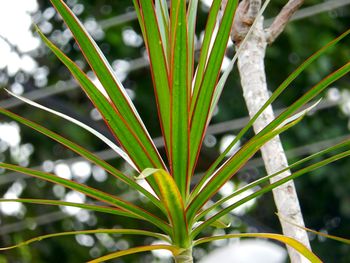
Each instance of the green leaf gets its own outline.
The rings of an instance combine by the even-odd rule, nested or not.
[[[163,249],[168,250],[173,253],[174,256],[178,255],[181,251],[182,250],[174,246],[168,245],[150,245],[148,246],[144,246],[132,248],[120,251],[114,252],[110,254],[101,257],[87,262],[88,263],[98,263],[117,258],[127,255],[139,253],[149,251]]]
[[[341,242],[345,244],[350,245],[350,239],[348,239],[332,235],[327,234],[323,232],[316,231],[305,227],[301,226],[290,221],[285,218],[277,213],[276,214],[279,218],[280,219],[288,223],[306,231],[313,233],[317,235],[321,236],[337,241]]]
[[[350,62],[349,62],[334,72],[330,74],[317,84],[313,87],[305,94],[297,100],[270,123],[256,136],[258,137],[263,136],[267,133],[274,129],[278,126],[285,120],[307,103],[311,100],[317,96],[323,91],[330,85],[345,75],[350,71]]]
[[[122,181],[141,193],[147,197],[147,198],[164,212],[165,212],[164,206],[160,202],[160,201],[151,194],[145,189],[139,185],[130,178],[125,175],[117,169],[112,166],[84,148],[65,138],[47,129],[46,128],[19,116],[4,109],[0,108],[0,113],[5,115],[37,131],[58,142],[68,148],[72,150],[81,156],[99,166],[118,179]]]
[[[211,118],[216,107],[227,79],[229,75],[233,68],[238,56],[245,45],[245,44],[250,37],[251,33],[252,34],[256,24],[258,22],[266,8],[270,2],[272,0],[266,0],[256,16],[253,23],[245,37],[239,46],[237,51],[227,67],[220,78],[214,92],[213,99],[210,109],[209,119],[212,119]]]
[[[330,163],[350,155],[350,150],[349,150],[333,156],[295,172],[290,175],[275,182],[266,186],[255,192],[243,198],[231,205],[227,207],[211,217],[201,224],[194,230],[192,231],[191,236],[193,238],[199,234],[205,227],[210,226],[210,224],[214,222],[234,209],[247,202],[270,191],[275,188],[283,184],[304,174],[312,171]]]
[[[156,16],[158,19],[158,24],[162,41],[162,44],[167,64],[169,65],[170,55],[169,31],[169,18],[168,5],[166,0],[156,0],[155,3],[155,8]]]
[[[144,151],[139,151],[138,155],[133,156],[135,158],[135,163],[138,163],[140,170],[149,167],[166,168],[146,129],[139,116],[131,100],[128,96],[122,84],[115,75],[111,67],[95,42],[83,27],[81,23],[65,3],[61,0],[50,0],[71,31],[89,64],[107,92],[115,108],[118,112],[119,117],[125,122],[123,128],[119,126],[118,133],[118,138],[120,137],[120,133],[131,133],[136,137],[139,142],[134,145],[141,145],[144,147]],[[120,141],[124,146],[129,141],[126,139]],[[126,150],[131,152],[133,151],[133,147],[129,146]],[[135,139],[131,142],[135,144]],[[149,159],[144,157],[149,155]],[[59,59],[63,59],[62,55]]]
[[[95,199],[112,205],[125,211],[130,213],[130,214],[138,216],[163,230],[164,232],[168,233],[170,230],[169,226],[163,221],[157,217],[138,207],[132,204],[120,199],[116,197],[93,188],[77,183],[73,181],[58,177],[52,174],[47,173],[27,168],[9,164],[4,163],[0,163],[0,167],[5,169],[10,170],[21,173],[60,185],[82,193],[91,197]]]
[[[136,235],[140,235],[147,236],[163,240],[167,242],[169,242],[169,241],[168,237],[162,234],[153,232],[135,229],[95,229],[97,230],[92,230],[72,231],[62,232],[51,234],[44,235],[33,238],[12,246],[0,248],[0,252],[1,251],[17,248],[31,244],[31,243],[41,241],[45,239],[56,237],[75,235],[86,234],[121,234]]]
[[[198,93],[198,98],[192,97],[190,113],[192,118],[191,120],[190,133],[190,169],[192,175],[199,153],[206,128],[209,123],[208,119],[209,115],[209,111],[218,77],[220,72],[221,66],[225,53],[234,15],[239,0],[232,0],[227,3],[222,20],[209,57],[207,65],[203,74],[203,80],[201,81]],[[221,1],[214,1],[213,6],[220,2],[221,4]]]
[[[290,170],[304,163],[309,161],[320,157],[331,152],[339,149],[345,147],[349,147],[350,145],[350,139],[323,150],[309,156],[300,160],[285,168],[273,174],[265,176],[257,180],[252,182],[237,190],[231,194],[226,197],[219,200],[196,216],[195,221],[199,221],[202,218],[207,214],[224,203],[241,194],[248,190],[267,182],[272,178],[288,170]]]
[[[322,261],[311,251],[301,243],[298,241],[292,238],[283,235],[270,233],[240,233],[238,234],[230,234],[226,235],[218,236],[207,237],[199,239],[194,242],[194,246],[200,245],[201,244],[218,240],[233,238],[265,238],[275,240],[285,244],[293,248],[313,263],[322,263]]]
[[[188,52],[187,21],[186,10],[186,1],[182,0],[177,1],[173,1],[172,6],[171,21],[174,27],[172,55],[171,68],[171,120],[171,146],[170,150],[171,162],[171,172],[178,187],[182,197],[185,201],[189,188],[188,164],[189,154],[189,114],[188,107],[190,99],[190,85],[188,82],[189,65],[188,60],[189,53]]]
[[[117,215],[134,218],[141,219],[143,219],[142,218],[134,214],[129,213],[117,208],[104,206],[87,204],[81,203],[75,203],[62,201],[58,200],[38,199],[0,199],[0,203],[3,202],[16,202],[23,203],[36,204],[47,205],[64,206],[75,207],[89,210],[97,212],[107,213]]]
[[[161,200],[166,208],[168,212],[169,221],[171,222],[173,234],[172,235],[173,244],[177,245],[184,248],[188,247],[190,242],[188,238],[188,228],[185,215],[184,208],[184,204],[181,195],[177,186],[173,178],[165,171],[160,169],[156,169],[148,168],[150,169],[145,169],[137,179],[143,179],[150,176],[154,177],[159,187],[161,195]]]
[[[30,105],[43,110],[49,112],[66,120],[77,125],[82,128],[89,132],[101,140],[119,155],[133,168],[137,171],[138,171],[138,169],[128,155],[119,147],[105,136],[89,126],[67,115],[44,106],[40,104],[13,93],[6,89],[4,90],[12,96]]]
[[[221,186],[231,178],[265,143],[273,138],[277,135],[287,130],[297,124],[301,120],[303,116],[302,116],[292,122],[281,128],[273,130],[261,137],[256,137],[244,145],[240,150],[218,169],[210,180],[194,198],[187,208],[187,218],[191,224],[195,215],[200,208],[219,190]]]
[[[290,117],[294,113],[307,103],[318,95],[331,84],[348,73],[350,70],[350,62],[340,68],[336,71],[330,74],[325,78],[309,90],[309,91],[296,101],[283,112],[278,116],[253,138],[251,141],[255,141],[260,137],[264,136],[273,130]],[[212,175],[213,168],[218,164],[218,159],[208,171],[201,180],[192,193],[190,200],[192,200],[197,196],[200,189],[204,184],[206,179]],[[244,135],[242,134],[248,130],[244,128],[237,137]],[[224,168],[230,161],[227,161],[220,169]],[[237,138],[230,144],[229,149],[233,144],[233,142],[237,142]],[[234,159],[237,157],[236,156],[230,157]],[[218,158],[221,159],[221,156]]]
[[[232,148],[246,133],[252,126],[255,121],[268,106],[289,86],[291,82],[299,76],[303,71],[317,59],[331,49],[340,41],[344,38],[350,33],[350,29],[335,39],[330,42],[311,56],[305,61],[292,73],[288,77],[273,93],[271,96],[259,110],[251,119],[239,133],[235,138],[225,150],[215,161],[210,167],[205,174],[203,178],[209,178],[213,173],[217,167],[224,159],[227,154]],[[236,53],[229,66],[221,77],[216,89],[216,94],[214,98],[214,103],[212,106],[212,111],[213,111],[217,102],[221,91],[219,90],[224,88],[223,87],[233,66],[238,54],[246,39],[245,39],[239,49]],[[190,200],[199,192],[197,192],[202,186],[202,185],[198,185],[192,194]],[[265,1],[264,5],[260,12],[264,10],[268,1]],[[202,184],[206,181],[204,180],[200,182]]]
[[[217,20],[221,5],[221,1],[215,0],[212,4],[208,16],[204,33],[204,36],[199,59],[194,80],[193,92],[192,96],[191,107],[191,113],[194,107],[197,100],[204,74],[210,52],[210,46]]]
[[[161,36],[159,31],[158,22],[152,1],[142,1],[138,0],[135,8],[140,10],[140,17],[141,19],[140,24],[144,24],[145,29],[144,38],[148,52],[150,61],[150,66],[152,74],[155,93],[162,131],[164,135],[166,150],[169,157],[170,152],[170,118],[171,114],[170,109],[170,86],[169,75],[164,52]]]
[[[189,78],[188,82],[192,87],[192,82],[194,71],[194,64],[195,44],[195,38],[196,34],[195,33],[198,4],[198,0],[189,0],[187,15],[188,26],[188,47],[189,59],[188,63],[189,67],[188,78]],[[192,95],[192,92],[190,88],[190,92]]]

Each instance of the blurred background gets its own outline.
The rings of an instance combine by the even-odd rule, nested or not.
[[[82,121],[107,136],[112,138],[96,110],[73,80],[66,69],[33,32],[32,24],[36,23],[46,35],[87,72],[94,78],[70,32],[47,0],[13,0],[0,2],[0,86]],[[91,0],[66,0],[68,4],[97,42],[126,88],[157,146],[162,147],[148,62],[144,45],[131,1]],[[42,135],[0,115],[0,161],[39,169],[102,189],[146,207],[147,201],[109,176],[101,169],[79,158],[72,152]],[[309,0],[274,44],[267,49],[266,68],[269,89],[273,91],[298,65],[314,52],[350,27],[350,0]],[[138,221],[78,209],[14,203],[0,203],[0,246],[7,246],[40,235],[62,231],[119,227],[132,228],[138,226]],[[350,161],[346,158],[295,180],[306,225],[310,228],[323,232],[350,238]],[[350,76],[346,76],[337,82],[324,93],[322,102],[303,122],[284,134],[282,138],[290,163],[350,137]],[[0,254],[0,262],[62,262],[69,263],[82,262],[114,251],[151,243],[156,240],[146,238],[102,234],[98,235],[80,235],[50,239]],[[229,79],[204,141],[197,170],[197,178],[230,142],[247,121],[247,111],[243,100],[237,71],[233,70]],[[202,262],[288,262],[285,249],[281,244],[260,240],[250,240],[220,241],[196,248],[194,252],[195,259]],[[131,174],[126,165],[100,141],[77,126],[9,97],[5,91],[0,90],[0,106],[8,109],[45,126],[94,152],[126,173]],[[243,231],[258,232],[281,232],[271,194],[267,194],[230,213],[229,219],[232,223],[228,229],[208,229],[204,235],[230,233]],[[85,196],[58,186],[22,175],[0,170],[0,198],[44,198],[78,202],[90,201]],[[275,111],[283,109],[328,74],[347,62],[350,57],[350,41],[349,37],[306,70],[274,104]],[[313,250],[325,262],[350,262],[350,246],[314,235],[310,235]],[[224,186],[217,197],[229,195],[234,189],[266,174],[260,156],[256,155],[239,174]],[[159,252],[126,257],[111,262],[172,262],[168,253]],[[200,0],[197,27],[197,42],[200,44],[211,0]],[[270,4],[265,14],[268,25],[286,1],[276,0]],[[223,68],[234,54],[232,43],[228,49]],[[154,229],[149,225],[145,225],[145,229]],[[229,261],[230,255],[237,260]],[[250,133],[241,143],[249,139]]]

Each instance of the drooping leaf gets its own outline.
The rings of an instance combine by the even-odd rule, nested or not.
[[[332,235],[327,234],[323,232],[312,230],[314,229],[307,228],[294,223],[285,218],[277,213],[276,214],[279,218],[280,219],[284,221],[297,227],[304,230],[315,234],[321,236],[331,239],[336,241],[341,242],[345,244],[350,245],[350,239],[340,237]]]
[[[234,238],[265,238],[275,240],[285,244],[295,249],[296,250],[311,262],[314,263],[322,263],[322,261],[311,251],[301,243],[298,241],[292,238],[283,235],[270,233],[239,233],[237,234],[231,234],[219,236],[215,236],[202,238],[195,241],[194,242],[194,246],[213,241]]]
[[[219,212],[212,216],[204,222],[202,223],[193,230],[191,236],[194,237],[198,235],[203,229],[209,226],[218,219],[230,212],[234,209],[247,202],[270,191],[275,188],[281,185],[302,175],[326,165],[335,161],[346,157],[350,155],[350,150],[343,152],[326,159],[319,162],[297,171],[288,176],[266,186],[232,204],[223,209]]]
[[[67,115],[49,108],[44,106],[40,104],[13,93],[6,89],[5,89],[10,95],[30,105],[43,110],[49,112],[66,120],[75,124],[89,132],[101,140],[106,144],[120,156],[133,168],[137,171],[138,171],[138,169],[133,162],[125,152],[119,147],[105,136],[89,126]]]
[[[178,255],[181,251],[181,249],[171,245],[150,245],[148,246],[144,246],[132,248],[120,251],[114,252],[110,254],[101,257],[87,262],[88,263],[98,263],[117,258],[127,255],[139,253],[149,251],[162,249],[169,250],[174,256]]]
[[[219,207],[224,203],[234,198],[248,190],[253,189],[258,186],[269,181],[272,178],[284,172],[292,169],[304,163],[309,161],[320,157],[333,151],[346,147],[350,147],[350,139],[345,140],[345,141],[323,150],[313,154],[296,162],[289,166],[273,174],[265,176],[257,180],[250,183],[239,189],[235,191],[231,194],[217,201],[212,205],[201,212],[196,216],[195,221],[198,221],[210,212]]]
[[[162,234],[149,231],[140,230],[136,229],[96,229],[94,230],[90,230],[72,231],[62,232],[51,234],[44,235],[33,238],[30,239],[15,245],[7,247],[1,247],[0,250],[1,251],[17,248],[19,248],[23,246],[26,246],[32,243],[41,241],[45,239],[56,237],[75,235],[86,234],[120,234],[135,235],[139,235],[151,237],[155,238],[169,242],[169,241],[168,237]]]
[[[76,203],[63,201],[59,200],[39,199],[25,199],[22,198],[18,199],[0,199],[0,203],[3,202],[15,202],[32,204],[47,205],[64,206],[75,207],[93,211],[98,212],[107,213],[117,215],[134,218],[140,219],[142,217],[138,217],[137,215],[126,212],[123,210],[113,207],[104,206],[81,203]]]
[[[10,170],[21,173],[60,185],[82,193],[91,197],[96,200],[98,200],[124,210],[124,211],[137,216],[149,222],[163,230],[164,232],[169,233],[170,229],[168,225],[164,221],[142,209],[132,204],[120,199],[116,197],[101,191],[76,182],[59,177],[52,174],[47,173],[27,168],[5,163],[0,163],[0,167],[5,169]]]
[[[102,160],[97,156],[82,147],[67,139],[47,129],[46,128],[28,120],[17,115],[4,109],[0,108],[0,113],[5,115],[47,136],[63,145],[68,148],[72,150],[81,156],[99,166],[118,179],[122,180],[124,182],[146,196],[152,202],[157,206],[164,212],[164,208],[157,198],[156,198],[145,189],[136,183],[130,178],[125,175],[117,169],[110,165],[106,162]]]

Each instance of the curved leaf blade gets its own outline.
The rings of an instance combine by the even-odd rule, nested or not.
[[[75,207],[93,211],[98,212],[107,213],[122,216],[140,219],[142,219],[142,218],[124,211],[120,209],[112,207],[104,206],[79,203],[68,202],[59,200],[37,199],[32,199],[20,198],[18,199],[0,199],[0,203],[3,202],[15,202],[33,204],[45,205],[64,206]]]
[[[270,233],[243,233],[239,234],[231,234],[219,236],[208,237],[199,239],[194,242],[194,246],[213,241],[218,240],[233,238],[263,238],[272,239],[278,241],[287,245],[295,249],[296,250],[311,262],[316,263],[322,263],[322,261],[311,251],[301,243],[298,241],[292,238],[283,235]]]
[[[173,243],[181,247],[189,247],[188,228],[186,218],[184,210],[184,204],[179,190],[172,176],[165,171],[160,169],[156,169],[148,168],[150,169],[145,169],[137,179],[142,179],[149,176],[153,176],[155,179],[159,187],[161,195],[161,200],[166,208],[168,212],[168,216],[172,226],[173,236],[172,234]]]
[[[292,122],[281,128],[273,130],[261,137],[255,137],[247,143],[233,156],[224,163],[213,176],[210,180],[206,185],[198,194],[187,207],[187,217],[190,223],[198,211],[221,187],[224,183],[228,181],[250,158],[268,141],[279,134],[287,130],[295,125],[304,117],[302,116]]]
[[[142,121],[126,91],[122,84],[115,75],[109,63],[95,42],[85,29],[81,23],[65,3],[61,0],[50,0],[55,8],[62,17],[64,21],[73,34],[86,59],[107,92],[111,100],[118,111],[125,121],[128,126],[130,126],[129,130],[135,133],[146,150],[146,153],[151,156],[151,160],[148,161],[146,165],[140,165],[140,170],[144,169],[148,167],[166,168]],[[132,147],[127,149],[131,151]]]
[[[210,224],[214,222],[234,209],[247,202],[261,195],[266,193],[279,186],[290,180],[294,179],[308,172],[312,171],[330,163],[335,161],[346,157],[350,155],[350,150],[349,150],[333,156],[324,160],[297,171],[286,177],[266,186],[255,192],[245,197],[231,205],[227,207],[211,217],[203,223],[196,227],[191,234],[192,238],[193,237],[197,236],[204,228],[210,226]]]
[[[158,227],[167,233],[170,231],[169,226],[163,221],[157,217],[138,207],[132,204],[118,198],[96,189],[77,183],[73,181],[69,180],[47,173],[27,168],[5,163],[0,163],[0,167],[5,169],[10,170],[21,173],[60,185],[82,193],[91,197],[95,199],[122,209],[129,213],[140,217]]]
[[[92,230],[72,231],[62,232],[51,234],[44,235],[33,238],[30,239],[15,245],[7,247],[0,247],[0,251],[8,250],[21,247],[26,246],[32,243],[41,241],[45,239],[57,237],[74,235],[87,234],[119,234],[138,235],[147,236],[163,240],[167,242],[170,240],[165,235],[158,233],[143,230],[133,229],[95,229],[97,230]]]
[[[177,255],[182,251],[178,248],[174,246],[168,245],[150,245],[148,246],[144,246],[132,248],[126,250],[114,252],[110,254],[101,257],[87,262],[88,263],[98,263],[117,258],[128,255],[133,254],[150,251],[155,250],[163,249],[168,250],[174,254],[172,255]]]
[[[33,129],[56,141],[69,149],[73,150],[75,152],[86,159],[99,166],[118,179],[122,181],[141,193],[147,197],[147,198],[164,212],[166,211],[160,201],[145,189],[139,185],[130,178],[125,175],[117,169],[112,166],[84,148],[77,144],[53,132],[42,126],[31,121],[21,117],[11,112],[4,109],[0,108],[0,113],[5,115]]]

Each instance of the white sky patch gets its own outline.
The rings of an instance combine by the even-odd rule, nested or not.
[[[20,52],[29,52],[39,47],[40,41],[38,37],[34,37],[30,29],[32,22],[30,14],[38,9],[38,4],[36,0],[13,0],[9,1],[2,1],[0,5],[0,35],[10,42],[13,45],[17,47]],[[33,58],[27,55],[21,56],[21,57],[13,51],[8,43],[4,39],[0,38],[0,69],[7,67],[9,75],[13,75],[20,69],[29,73],[33,72],[37,65]]]

